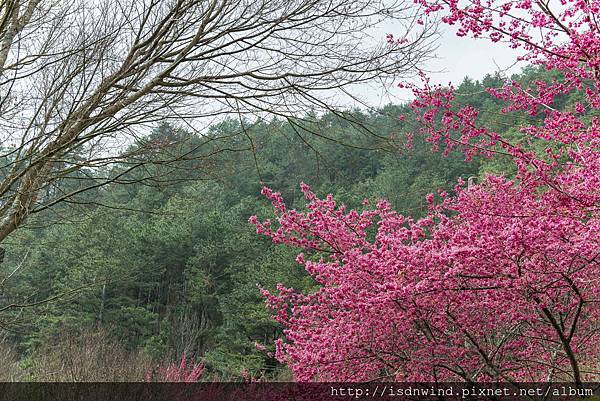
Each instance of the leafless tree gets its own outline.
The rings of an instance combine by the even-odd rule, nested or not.
[[[29,215],[80,193],[85,187],[71,192],[60,189],[60,178],[72,171],[110,166],[123,159],[122,145],[147,132],[156,122],[172,118],[201,122],[222,114],[298,116],[310,110],[331,108],[329,100],[333,92],[361,82],[402,76],[412,72],[432,51],[433,23],[416,24],[418,16],[407,0],[0,0],[0,242],[23,223]],[[376,43],[371,37],[372,29],[384,20],[396,20],[395,34],[405,40],[389,45],[382,36]],[[147,162],[143,160],[127,168],[132,170]],[[113,176],[95,187],[115,181]]]

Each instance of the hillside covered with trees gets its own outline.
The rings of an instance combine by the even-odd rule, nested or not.
[[[92,184],[108,175],[130,183],[126,186],[116,183],[83,193],[56,207],[39,213],[5,245],[5,259],[1,266],[3,279],[2,304],[3,348],[15,350],[10,354],[19,375],[35,380],[70,379],[65,371],[52,378],[53,363],[90,345],[81,339],[99,337],[122,351],[125,358],[143,357],[144,363],[178,360],[182,354],[205,365],[207,378],[237,380],[244,371],[256,378],[285,379],[290,374],[273,356],[275,340],[282,337],[282,326],[274,321],[257,286],[273,290],[279,282],[305,292],[314,291],[318,286],[295,261],[297,250],[278,246],[259,236],[248,222],[250,215],[269,216],[270,206],[259,193],[264,185],[279,190],[288,205],[299,207],[305,202],[299,184],[306,181],[318,195],[330,194],[350,207],[360,207],[364,199],[386,199],[398,213],[422,218],[427,212],[426,195],[443,189],[452,192],[458,178],[477,182],[489,171],[513,176],[515,172],[503,157],[477,158],[466,164],[462,155],[431,152],[431,143],[411,134],[418,129],[413,118],[398,119],[400,115],[411,113],[407,105],[390,105],[374,111],[357,111],[358,118],[352,122],[330,113],[317,117],[311,127],[280,119],[254,122],[230,119],[214,125],[203,136],[187,131],[184,126],[161,124],[142,144],[132,143],[124,153],[135,155],[107,171],[80,171],[64,176],[66,190]],[[503,104],[485,91],[503,84],[499,76],[489,75],[481,82],[466,79],[457,89],[459,106],[469,105],[481,110],[480,119],[508,137],[518,138],[517,129],[524,122],[536,120],[525,113],[509,122],[500,113]],[[149,166],[147,170],[122,174],[136,158],[135,148],[155,143],[158,156],[178,160],[175,164]],[[535,79],[551,80],[553,76],[541,69],[529,68],[514,78],[525,84]],[[577,97],[565,97],[560,104],[565,111],[574,107]]]

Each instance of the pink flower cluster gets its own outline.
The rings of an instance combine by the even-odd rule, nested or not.
[[[314,199],[308,205],[308,214],[281,212],[276,232],[257,223],[260,232],[273,236],[279,242],[296,245],[324,256],[312,260],[303,254],[297,259],[322,286],[316,293],[305,294],[280,286],[276,295],[263,290],[270,307],[277,311],[276,319],[285,326],[286,341],[277,343],[277,357],[292,368],[297,380],[371,380],[375,378],[402,380],[531,380],[591,378],[595,355],[600,353],[598,327],[600,317],[598,280],[600,273],[598,258],[600,225],[595,211],[569,210],[575,201],[551,189],[541,196],[513,182],[490,176],[484,184],[468,189],[460,188],[457,198],[444,197],[428,218],[415,221],[394,213],[387,204],[381,202],[375,210],[346,213],[331,201]],[[372,241],[367,228],[375,221],[377,226]],[[454,217],[447,217],[442,210],[455,212]]]
[[[539,123],[521,126],[524,145],[515,145],[499,134],[479,125],[477,109],[454,106],[454,89],[430,85],[425,77],[423,88],[412,87],[417,98],[411,106],[421,126],[420,134],[445,152],[461,150],[468,159],[477,154],[502,154],[513,159],[519,173],[514,180],[489,174],[480,185],[465,186],[460,180],[452,197],[444,192],[428,196],[429,216],[419,220],[396,214],[385,201],[360,212],[336,204],[331,195],[321,200],[303,183],[302,188],[308,202],[306,211],[287,210],[280,195],[266,188],[262,192],[273,204],[278,222],[251,220],[258,232],[271,237],[274,242],[297,246],[304,251],[296,259],[321,286],[316,292],[305,294],[280,285],[276,293],[262,291],[284,329],[285,339],[278,341],[276,357],[291,368],[298,381],[348,381],[385,380],[546,381],[559,380],[580,382],[600,379],[597,357],[600,353],[600,133],[597,112],[600,107],[599,87],[600,37],[596,22],[600,1],[562,0],[556,4],[542,1],[418,0],[427,13],[443,13],[443,21],[460,26],[459,34],[506,42],[529,50],[528,60],[559,71],[561,78],[551,82],[535,81],[528,88],[511,81],[489,93],[505,102],[504,114],[527,112],[541,118]],[[554,106],[557,99],[570,94],[581,95],[572,110],[559,110]],[[543,152],[536,152],[528,143],[548,143]]]
[[[156,372],[151,370],[146,373],[146,381],[175,382],[180,382],[193,383],[198,381],[204,372],[204,364],[197,364],[189,362],[185,353],[183,353],[180,363],[171,363],[165,368],[159,368]]]

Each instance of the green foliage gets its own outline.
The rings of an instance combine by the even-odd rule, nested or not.
[[[88,172],[85,179],[93,184],[95,174],[118,176],[129,185],[114,184],[78,197],[78,204],[62,204],[31,218],[29,228],[17,231],[7,245],[7,258],[0,268],[0,281],[18,267],[18,273],[5,283],[0,294],[0,303],[35,304],[26,308],[11,308],[2,315],[2,324],[19,330],[12,334],[22,354],[30,354],[57,340],[63,332],[100,326],[131,351],[143,351],[156,360],[179,358],[182,353],[205,360],[209,374],[216,378],[237,379],[243,369],[254,375],[280,376],[286,374],[272,357],[273,343],[282,333],[264,305],[258,286],[273,290],[279,281],[309,292],[316,286],[294,260],[296,250],[273,246],[269,241],[256,235],[246,220],[254,214],[266,216],[270,210],[259,195],[262,184],[281,192],[291,206],[304,203],[298,184],[304,180],[319,194],[331,193],[354,208],[365,199],[387,198],[396,210],[416,217],[425,214],[425,195],[440,189],[451,191],[458,177],[468,178],[490,171],[513,174],[501,157],[465,163],[460,157],[431,153],[429,144],[415,134],[412,150],[404,147],[407,134],[417,130],[410,118],[400,122],[398,115],[409,112],[406,106],[389,105],[372,113],[356,112],[350,122],[332,113],[311,122],[274,120],[253,122],[228,119],[211,127],[203,137],[165,124],[129,148],[125,162],[109,171]],[[499,76],[487,76],[481,83],[467,79],[459,86],[459,101],[481,110],[480,121],[517,141],[516,127],[524,120],[535,122],[529,115],[508,122],[499,111],[503,104],[486,93],[485,89],[502,85]],[[533,79],[552,79],[538,69],[527,69],[520,78],[525,81]],[[73,177],[74,189],[85,184],[80,177]],[[145,168],[127,171],[132,164],[143,162]],[[571,107],[577,99],[564,99],[564,107]],[[266,345],[266,352],[257,349],[256,343]]]

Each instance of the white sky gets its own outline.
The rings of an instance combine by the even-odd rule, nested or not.
[[[428,71],[432,82],[446,85],[450,82],[457,85],[467,76],[475,80],[480,80],[488,74],[498,71],[505,71],[508,75],[518,72],[524,65],[523,63],[515,64],[518,55],[522,53],[510,48],[504,43],[493,43],[485,39],[478,40],[468,37],[457,37],[453,26],[441,25],[436,58],[428,62],[424,67]],[[359,96],[363,101],[373,107],[379,107],[389,103],[401,103],[411,100],[412,94],[409,90],[399,88],[395,85],[387,89],[388,94],[382,87],[363,85],[352,89],[351,93]],[[394,33],[394,27],[392,25],[382,27],[378,30],[384,37],[386,33]]]

